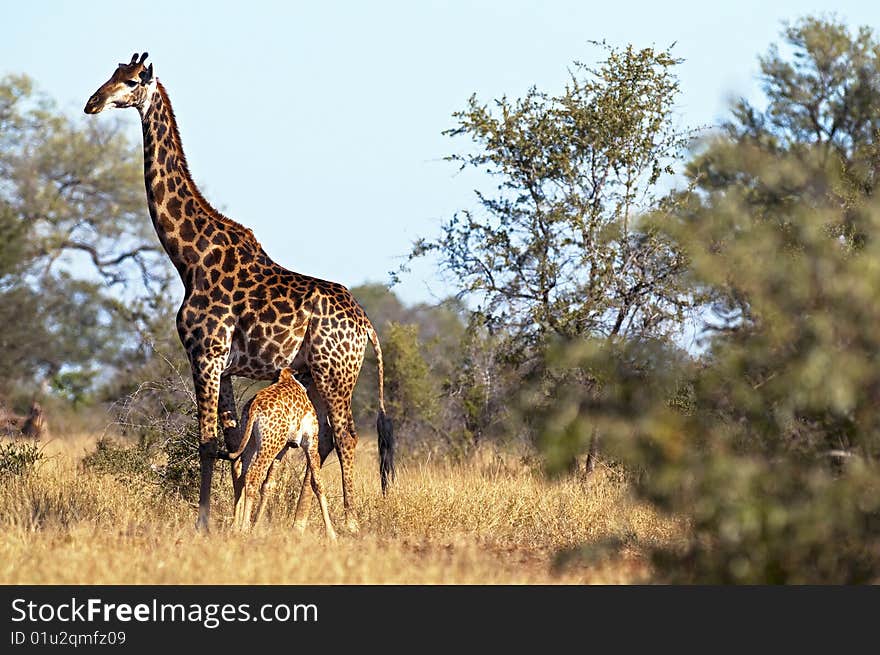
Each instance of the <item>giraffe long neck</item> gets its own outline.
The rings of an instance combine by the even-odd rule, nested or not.
[[[160,241],[185,284],[192,269],[200,266],[217,245],[226,246],[251,241],[256,244],[251,231],[223,216],[212,207],[202,195],[189,173],[176,120],[167,93],[157,80],[148,102],[141,110],[144,148],[145,183],[150,215]]]

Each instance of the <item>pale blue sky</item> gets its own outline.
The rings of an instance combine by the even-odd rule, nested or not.
[[[613,45],[664,46],[677,42],[674,52],[685,60],[679,69],[682,91],[679,107],[682,125],[708,125],[722,116],[731,95],[756,96],[757,58],[778,35],[781,21],[832,10],[851,25],[880,26],[880,4],[861,1],[812,2],[743,0],[736,2],[673,1],[659,2],[261,2],[117,1],[4,3],[0,9],[0,74],[25,72],[79,120],[105,120],[81,114],[86,98],[134,51],[146,50],[175,107],[192,173],[209,199],[232,218],[252,228],[271,256],[289,268],[353,286],[368,281],[386,282],[416,237],[437,234],[440,223],[458,209],[472,205],[473,176],[461,175],[441,157],[463,146],[440,134],[453,123],[450,116],[474,91],[483,99],[523,93],[532,83],[551,93],[562,89],[571,60],[593,61],[602,54],[587,43],[604,39]],[[396,290],[407,301],[432,301],[448,291],[432,264],[416,267]],[[123,116],[140,142],[137,112],[128,109]]]

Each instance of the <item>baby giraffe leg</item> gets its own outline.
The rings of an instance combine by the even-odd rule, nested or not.
[[[253,523],[255,525],[259,522],[264,510],[269,495],[276,485],[276,480],[277,472],[280,462],[287,449],[286,445],[270,464],[265,480],[261,488],[261,493]]]
[[[302,483],[300,493],[295,511],[294,522],[294,528],[300,532],[304,532],[307,526],[308,516],[311,505],[311,496],[307,492],[312,473],[311,468],[308,464],[308,452],[306,452],[307,460],[307,464]]]
[[[312,489],[319,502],[323,520],[327,536],[332,541],[337,541],[337,536],[329,517],[328,506],[322,483],[319,477],[318,471],[320,467],[320,461],[318,453],[317,438],[313,438],[306,453],[308,465],[306,477],[310,479]]]
[[[241,458],[231,463],[233,482],[234,504],[234,510],[233,527],[238,528],[242,521],[244,501],[244,493],[245,477]]]
[[[246,465],[242,462],[243,458],[239,458],[234,464],[238,464],[240,468],[238,474],[237,485],[234,486],[234,508],[233,529],[237,531],[242,531],[244,527],[244,523],[247,485],[246,484],[247,475],[253,463],[252,456]]]
[[[240,531],[249,531],[252,526],[251,518],[257,493],[261,492],[262,482],[266,480],[269,468],[274,460],[274,458],[265,454],[261,449],[250,465],[245,476],[245,481],[243,493],[244,502],[239,527]]]

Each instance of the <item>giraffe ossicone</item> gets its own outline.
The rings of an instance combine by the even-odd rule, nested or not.
[[[362,365],[367,342],[372,343],[378,361],[378,435],[380,479],[383,494],[394,475],[394,441],[392,427],[384,406],[382,353],[374,327],[348,289],[342,285],[293,272],[272,261],[249,229],[219,213],[201,194],[189,172],[175,116],[167,92],[155,76],[152,64],[145,66],[147,55],[135,53],[129,63],[120,63],[108,80],[89,99],[84,110],[91,115],[109,108],[137,107],[142,122],[145,182],[149,212],[159,240],[179,274],[186,291],[175,323],[192,369],[198,409],[201,475],[197,527],[208,529],[213,464],[218,452],[218,418],[222,423],[226,448],[235,451],[241,437],[231,384],[232,375],[269,380],[287,366],[311,381],[307,389],[320,421],[319,456],[321,463],[334,448],[341,466],[344,506],[350,527],[354,528],[353,456],[358,439],[351,411],[351,396]],[[235,461],[232,468],[233,484],[240,484],[241,464]]]

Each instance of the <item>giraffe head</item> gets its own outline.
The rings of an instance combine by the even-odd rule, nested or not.
[[[89,99],[84,108],[86,114],[96,114],[109,107],[121,108],[132,107],[143,108],[147,102],[150,95],[150,85],[154,78],[152,63],[147,68],[144,63],[149,53],[139,54],[135,53],[128,64],[120,63],[109,80],[102,85]]]

